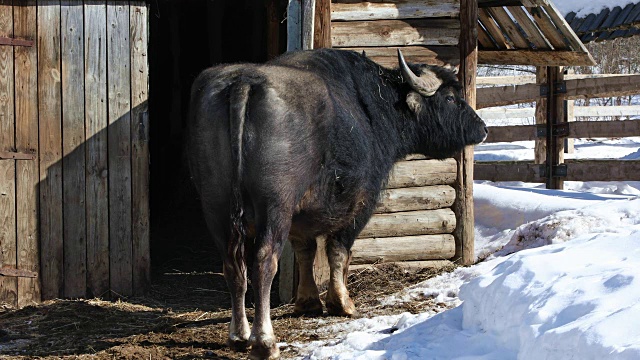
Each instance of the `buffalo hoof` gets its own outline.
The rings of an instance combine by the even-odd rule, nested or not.
[[[248,342],[247,340],[237,339],[227,339],[227,344],[232,351],[241,352],[245,351],[248,347]]]
[[[328,314],[332,316],[354,317],[358,317],[359,315],[352,300],[348,297],[347,300],[344,304],[338,301],[333,302],[328,300],[326,304]]]
[[[319,316],[323,314],[323,309],[322,304],[319,298],[307,298],[309,299],[297,300],[294,307],[294,314],[297,315],[315,316]]]
[[[261,344],[253,344],[249,355],[249,359],[254,360],[263,360],[280,359],[280,352],[275,341],[268,341]]]

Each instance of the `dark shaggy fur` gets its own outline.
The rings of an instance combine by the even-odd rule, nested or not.
[[[192,89],[191,117],[188,132],[188,149],[192,176],[201,196],[204,213],[211,231],[225,258],[225,276],[231,290],[234,307],[230,343],[246,341],[245,333],[234,340],[234,326],[242,328],[243,316],[237,308],[246,289],[246,270],[243,259],[245,236],[255,239],[256,248],[253,285],[256,290],[256,318],[251,342],[256,356],[274,354],[273,344],[255,328],[268,313],[268,293],[275,270],[273,263],[279,256],[287,237],[291,238],[297,251],[315,253],[315,236],[326,235],[334,260],[348,263],[349,249],[374,210],[381,189],[395,161],[411,153],[420,153],[439,159],[450,157],[465,146],[481,142],[486,136],[486,126],[460,97],[460,86],[454,73],[443,68],[430,67],[444,83],[432,97],[420,96],[403,81],[400,71],[383,68],[364,56],[353,52],[324,49],[315,51],[289,53],[264,65],[224,65],[205,70],[196,80]],[[420,76],[426,66],[411,65],[413,72]],[[346,307],[343,298],[336,307]]]

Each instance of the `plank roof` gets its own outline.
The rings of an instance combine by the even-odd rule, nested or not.
[[[569,12],[565,18],[573,30],[583,43],[587,43],[593,41],[598,41],[611,40],[622,37],[628,37],[640,34],[640,1],[628,4],[623,7],[617,6],[612,9],[606,8],[598,13],[592,13],[585,16],[577,17],[575,12]]]

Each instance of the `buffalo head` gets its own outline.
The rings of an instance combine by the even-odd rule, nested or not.
[[[423,65],[408,65],[405,60],[400,50],[398,50],[398,57],[401,75],[410,88],[406,96],[406,102],[416,122],[415,131],[422,148],[421,152],[428,156],[436,158],[448,158],[468,145],[478,144],[486,139],[488,131],[485,123],[466,102],[461,95],[462,88],[455,73],[449,68]]]

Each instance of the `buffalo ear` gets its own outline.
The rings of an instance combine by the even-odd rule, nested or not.
[[[419,114],[422,108],[422,96],[416,92],[412,91],[410,91],[407,95],[406,100],[407,104],[412,111],[416,114]]]

